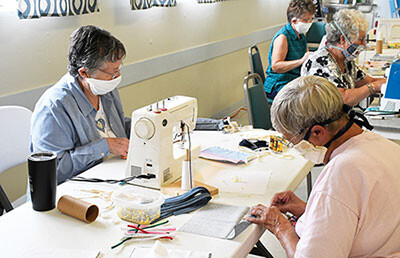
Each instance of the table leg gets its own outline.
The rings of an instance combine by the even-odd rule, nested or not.
[[[258,255],[264,257],[269,258],[273,258],[273,257],[270,253],[261,242],[262,241],[258,241],[256,244],[256,246],[251,250],[250,254]]]

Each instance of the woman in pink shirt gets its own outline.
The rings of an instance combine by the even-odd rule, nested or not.
[[[277,237],[286,251],[288,257],[400,257],[400,146],[371,132],[365,131],[359,126],[360,122],[343,110],[343,99],[334,84],[323,78],[314,76],[299,77],[287,85],[278,93],[272,105],[271,112],[273,126],[306,158],[317,164],[324,163],[325,167],[315,183],[307,204],[290,191],[278,193],[273,197],[269,207],[260,204],[252,208],[251,213],[253,217],[246,218],[251,222],[262,225]],[[299,218],[294,228],[283,213],[289,212]]]

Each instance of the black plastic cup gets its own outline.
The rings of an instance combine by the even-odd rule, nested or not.
[[[57,174],[56,170],[57,166],[57,155],[52,152],[36,152],[28,155],[28,169],[30,189],[31,198],[33,209],[37,211],[46,211],[51,210],[55,208],[56,198],[57,178]]]

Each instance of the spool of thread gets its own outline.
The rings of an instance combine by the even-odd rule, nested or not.
[[[91,223],[91,222],[95,221],[99,213],[99,208],[95,205],[81,200],[68,195],[63,195],[59,200],[57,206],[57,207],[61,212],[81,220],[87,223]]]
[[[191,163],[189,159],[189,151],[190,150],[186,149],[186,153],[185,158],[182,163],[182,170],[181,185],[181,189],[184,190],[188,190],[192,189],[194,185],[194,181],[193,174],[191,167]]]
[[[375,49],[376,53],[381,54],[382,54],[383,44],[383,37],[382,32],[378,31],[376,35],[376,45]]]

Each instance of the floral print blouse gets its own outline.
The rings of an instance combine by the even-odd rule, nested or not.
[[[344,61],[345,72],[342,72],[341,70],[332,54],[326,48],[322,48],[313,53],[303,64],[301,70],[301,76],[314,75],[326,78],[337,86],[338,88],[351,89],[355,88],[355,83],[359,81],[364,79],[366,75],[357,64],[353,61]]]

